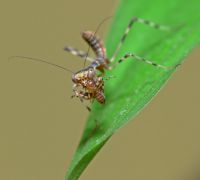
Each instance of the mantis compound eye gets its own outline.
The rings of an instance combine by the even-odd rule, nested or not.
[[[72,82],[76,83],[75,84],[79,82],[79,79],[76,77],[77,76],[73,74],[72,77]]]
[[[95,70],[92,68],[91,67],[88,71],[88,76],[89,78],[93,78],[96,74]]]

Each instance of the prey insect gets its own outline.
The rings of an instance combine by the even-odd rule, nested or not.
[[[90,48],[94,51],[96,57],[89,57],[87,52],[82,51],[77,49],[70,46],[65,46],[64,50],[72,54],[81,58],[86,61],[88,61],[91,63],[88,66],[80,70],[75,73],[68,69],[60,66],[40,59],[21,56],[15,56],[13,57],[29,58],[27,59],[38,61],[52,65],[70,72],[72,73],[73,91],[72,99],[74,97],[78,97],[82,103],[85,100],[89,100],[92,102],[95,100],[101,104],[105,104],[106,100],[104,89],[104,80],[103,76],[106,70],[111,70],[124,61],[130,59],[137,60],[155,67],[164,69],[165,70],[171,70],[176,68],[179,64],[172,66],[166,66],[159,64],[155,63],[155,62],[139,56],[134,53],[127,53],[122,57],[116,61],[115,60],[118,54],[130,31],[135,23],[140,23],[146,25],[150,27],[158,30],[169,31],[170,29],[169,27],[157,24],[151,21],[150,21],[135,17],[133,17],[130,21],[113,54],[111,58],[108,58],[106,54],[106,49],[104,45],[102,40],[96,35],[96,32],[88,31],[84,31],[82,34],[82,38],[86,41]],[[92,110],[87,106],[86,106],[89,111]]]

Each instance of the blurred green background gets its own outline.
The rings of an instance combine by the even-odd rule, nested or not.
[[[63,51],[63,47],[68,44],[86,51],[87,47],[80,36],[80,32],[87,30],[94,30],[102,19],[113,14],[118,2],[117,0],[105,1],[94,1],[90,0],[78,1],[67,0],[63,1],[31,1],[19,0],[17,1],[3,1],[0,8],[1,36],[0,47],[1,45],[0,76],[1,83],[0,100],[0,179],[7,180],[63,180],[67,168],[81,136],[85,121],[88,113],[84,106],[76,99],[71,100],[72,88],[71,75],[47,65],[18,59],[8,62],[8,56],[19,55],[42,58],[76,71],[83,67],[83,61]],[[80,178],[82,180],[120,179],[155,180],[188,179],[193,170],[197,172],[200,159],[200,145],[199,141],[200,133],[199,109],[200,91],[199,79],[200,55],[200,48],[197,48],[177,71],[168,83],[150,104],[131,122],[114,135],[95,158]],[[98,33],[105,38],[110,22],[106,22]]]

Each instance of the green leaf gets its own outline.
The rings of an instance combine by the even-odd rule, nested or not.
[[[125,42],[116,59],[116,60],[129,52],[133,52],[154,62],[167,66],[175,65],[183,62],[183,60],[200,41],[200,4],[199,0],[170,0],[165,1],[157,0],[122,0],[113,21],[106,45],[109,58],[116,48],[130,20],[134,16],[172,27],[173,31],[167,32],[156,30],[142,24],[136,23],[129,33]],[[81,174],[95,155],[112,135],[114,133],[134,117],[155,95],[170,77],[175,70],[166,71],[162,69],[156,68],[150,65],[130,58],[130,59],[120,64],[113,71],[107,71],[105,77],[112,75],[116,77],[105,82],[105,86],[106,104],[104,105],[94,102],[91,112],[84,131],[83,136],[66,175],[66,180],[76,180]]]

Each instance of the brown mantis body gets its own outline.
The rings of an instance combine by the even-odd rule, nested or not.
[[[149,64],[155,67],[161,68],[165,70],[170,70],[176,68],[179,64],[172,66],[168,67],[156,63],[139,56],[134,53],[126,53],[125,55],[115,62],[114,61],[126,38],[133,25],[137,22],[141,23],[148,26],[159,30],[163,30],[167,31],[171,30],[168,27],[160,25],[150,21],[135,17],[133,17],[130,21],[126,29],[111,58],[109,59],[106,54],[106,49],[102,41],[94,32],[88,31],[84,31],[82,34],[82,38],[87,42],[89,46],[94,52],[96,56],[95,58],[89,57],[87,52],[81,51],[67,45],[64,49],[70,53],[83,59],[91,62],[88,66],[82,69],[75,73],[68,69],[60,66],[40,59],[21,56],[13,56],[16,57],[27,58],[31,60],[39,61],[45,63],[55,66],[70,72],[74,75],[72,75],[73,89],[73,93],[72,97],[78,97],[81,101],[86,100],[94,101],[95,100],[102,104],[105,104],[106,98],[104,92],[104,80],[102,76],[105,72],[105,70],[110,70],[112,69],[122,62],[128,59],[133,59],[144,62],[144,63]],[[98,71],[102,73],[103,74],[99,74]],[[89,111],[90,109],[88,106],[87,108]]]

